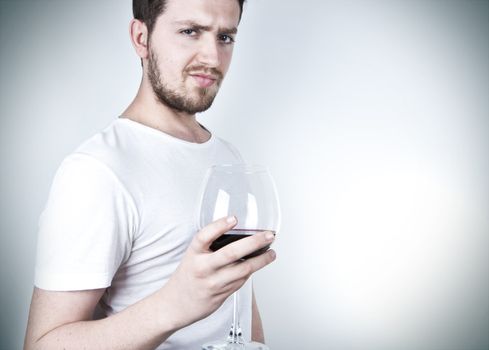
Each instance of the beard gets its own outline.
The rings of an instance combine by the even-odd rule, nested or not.
[[[195,91],[188,91],[182,81],[181,89],[171,89],[163,80],[158,65],[158,57],[151,49],[148,61],[148,77],[155,95],[159,102],[176,111],[191,114],[202,112],[210,108],[216,96],[223,78],[223,74],[215,68],[210,69],[203,66],[196,65],[186,68],[184,72],[184,80],[188,77],[190,72],[204,72],[216,76],[215,87],[205,88],[195,87]]]

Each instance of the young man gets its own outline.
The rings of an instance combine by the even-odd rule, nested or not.
[[[35,283],[24,349],[199,349],[201,344],[223,337],[229,331],[231,308],[228,296],[241,287],[242,328],[255,340],[264,341],[260,318],[248,279],[251,274],[272,262],[275,257],[273,250],[244,262],[238,259],[272,243],[273,233],[263,232],[229,245],[216,252],[208,250],[211,242],[237,224],[234,217],[220,219],[197,232],[194,216],[198,190],[206,169],[213,164],[241,162],[240,156],[231,145],[211,134],[196,121],[195,114],[210,107],[230,64],[235,38],[244,0],[187,0],[145,1],[133,0],[135,18],[130,25],[130,37],[143,66],[143,77],[137,96],[121,116],[103,131],[88,140],[63,161],[55,177],[46,207],[41,217]],[[96,320],[92,316],[97,303],[108,317]]]

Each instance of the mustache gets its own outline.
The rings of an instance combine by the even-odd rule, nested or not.
[[[205,74],[214,76],[221,80],[223,79],[223,73],[219,70],[216,68],[211,68],[201,65],[195,65],[190,67],[189,67],[184,71],[188,74]]]

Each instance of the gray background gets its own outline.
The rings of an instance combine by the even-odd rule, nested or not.
[[[248,161],[268,164],[276,179],[283,206],[283,226],[275,246],[279,260],[254,277],[269,345],[274,349],[354,349],[481,350],[489,348],[489,44],[489,1],[373,1],[316,1],[250,0],[244,13],[231,70],[212,109],[199,117],[201,122],[222,137],[235,143]],[[119,0],[81,1],[0,1],[0,108],[1,204],[0,211],[1,349],[21,349],[32,287],[38,217],[44,205],[53,175],[61,160],[83,140],[105,126],[125,108],[136,92],[140,77],[140,65],[127,37],[132,2]]]

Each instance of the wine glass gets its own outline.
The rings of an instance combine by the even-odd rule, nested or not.
[[[280,211],[279,202],[275,185],[270,173],[266,167],[259,165],[239,164],[231,165],[216,165],[209,169],[204,180],[199,210],[199,228],[201,229],[212,222],[220,218],[233,215],[237,218],[237,225],[230,231],[219,237],[211,244],[210,249],[215,251],[233,242],[262,231],[272,231],[277,234],[280,224]],[[204,344],[202,350],[226,350],[235,349],[246,350],[250,349],[261,350],[269,350],[266,345],[256,342],[246,342],[243,338],[239,323],[238,304],[239,296],[237,290],[233,295],[233,322],[227,339]],[[244,257],[246,259],[254,257],[265,252],[270,247],[266,247]]]

